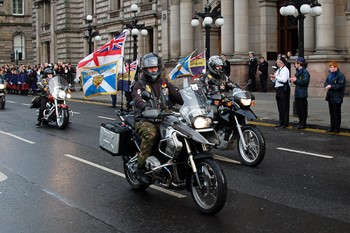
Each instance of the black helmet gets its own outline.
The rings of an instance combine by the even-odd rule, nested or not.
[[[142,59],[142,62],[141,67],[146,79],[149,81],[154,82],[160,75],[162,71],[162,65],[161,58],[157,55],[154,53],[149,53],[145,55],[144,55]],[[158,71],[156,72],[148,72],[147,68],[151,68],[149,67],[158,67]]]
[[[48,68],[47,67],[44,71],[44,75],[48,76],[46,75],[51,74],[53,75],[53,73],[52,69]]]
[[[223,75],[223,71],[221,67],[221,69],[216,69],[217,66],[223,66],[223,62],[220,56],[214,55],[216,56],[211,56],[208,61],[208,67],[209,71],[213,76],[218,78],[219,77]]]

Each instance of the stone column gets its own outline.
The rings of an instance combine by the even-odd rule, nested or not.
[[[234,0],[234,50],[235,56],[248,56],[249,48],[249,26],[248,5],[248,1],[244,0],[245,1],[239,0]]]
[[[189,54],[193,51],[193,29],[191,25],[191,21],[193,16],[192,5],[192,0],[180,0],[180,10],[181,8],[180,15],[180,36],[181,46],[180,44],[181,57],[187,56]]]
[[[177,60],[179,58],[180,52],[180,7],[179,0],[173,0],[171,5],[170,8],[170,54],[171,58],[169,59],[173,59]]]
[[[306,15],[306,17],[304,21],[304,56],[310,55],[310,54],[314,53],[315,49],[315,42],[314,44],[315,38],[315,18],[309,15]]]
[[[335,33],[334,26],[335,28],[334,19],[335,21],[334,8],[334,0],[320,0],[319,2],[322,6],[322,15],[316,17],[316,24],[317,28],[316,39],[316,50],[315,54],[318,55],[336,54],[335,49],[335,36],[334,38]]]
[[[161,50],[161,54],[162,60],[165,61],[169,60],[170,56],[170,48],[169,44],[170,38],[170,23],[168,11],[169,8],[168,1],[162,1],[162,7],[161,26],[161,46],[162,46]]]
[[[233,1],[231,0],[221,0],[221,15],[223,16],[224,20],[224,24],[221,29],[222,44],[221,45],[223,54],[232,55],[234,51],[234,19],[233,12],[234,8]],[[228,58],[230,57],[229,55]]]
[[[276,7],[276,2],[261,0],[260,2],[259,0],[260,10],[260,20],[261,18],[260,25],[261,30],[260,35],[260,52],[267,60],[267,52],[273,52],[277,51],[277,38],[276,34],[277,22],[276,20],[277,16]]]

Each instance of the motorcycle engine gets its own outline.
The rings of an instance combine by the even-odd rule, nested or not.
[[[232,140],[232,134],[228,139],[226,134],[227,134],[223,129],[219,129],[217,132],[218,135],[220,140],[220,144],[216,146],[217,149],[224,150],[229,150],[234,149],[236,144],[234,140]]]
[[[146,169],[150,171],[157,167],[159,167],[161,164],[159,160],[154,156],[150,156],[146,159],[146,163],[145,165]],[[159,170],[155,170],[156,173]]]

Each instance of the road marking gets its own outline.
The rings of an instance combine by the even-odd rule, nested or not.
[[[17,103],[14,101],[10,101],[6,100],[6,102],[11,103]]]
[[[80,115],[80,112],[76,112],[72,111],[73,114]]]
[[[241,164],[241,162],[227,158],[216,154],[214,154],[214,158],[217,160],[218,160],[231,163],[237,164]]]
[[[76,160],[89,165],[100,169],[116,175],[121,177],[125,178],[125,175],[122,173],[111,169],[100,165],[89,161],[69,154],[65,154],[63,155],[72,159]],[[161,192],[165,193],[178,198],[185,198],[186,196],[169,190],[153,185],[150,186],[150,187]]]
[[[112,120],[116,120],[116,118],[113,118],[101,116],[97,116],[98,118]]]
[[[22,105],[26,106],[30,106],[32,104],[22,103]]]
[[[10,133],[5,132],[0,130],[0,133],[7,135],[20,140],[30,144],[35,144],[35,142],[31,141],[15,135]]]
[[[335,156],[331,156],[319,154],[309,152],[294,150],[286,148],[279,147],[275,149],[291,152],[298,153],[308,155],[324,158],[329,159],[333,159],[334,157]]]
[[[8,177],[6,175],[1,172],[0,173],[0,182],[1,182],[7,179]]]

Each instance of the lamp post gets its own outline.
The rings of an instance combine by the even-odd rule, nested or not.
[[[210,55],[210,32],[213,21],[215,21],[215,26],[220,27],[224,24],[224,20],[219,11],[211,12],[211,11],[213,0],[210,4],[208,0],[207,1],[204,8],[204,12],[195,12],[195,17],[192,18],[191,25],[193,27],[198,27],[200,23],[199,18],[203,19],[202,25],[205,29],[205,39],[206,55],[206,59],[209,59]]]
[[[87,15],[86,18],[86,19],[88,23],[88,35],[86,37],[88,40],[89,54],[91,54],[93,49],[93,38],[95,41],[99,41],[101,40],[101,36],[100,36],[98,31],[96,31],[92,32],[92,31],[94,27],[91,25],[93,18],[91,15]]]
[[[295,1],[289,1],[284,3],[280,9],[279,13],[283,16],[293,16],[297,18],[298,22],[298,56],[300,57],[304,57],[304,20],[307,14],[309,14],[312,16],[320,16],[322,13],[321,3],[320,5],[317,0],[313,1],[299,1],[293,0]]]
[[[146,28],[145,30],[145,25],[143,24],[138,24],[138,21],[136,13],[137,13],[139,7],[135,4],[132,4],[130,9],[134,14],[133,16],[130,24],[126,24],[124,30],[127,30],[131,32],[131,36],[133,37],[133,60],[134,62],[137,58],[137,40],[139,33],[140,32],[143,37],[144,35],[144,37],[148,35],[148,32]]]

